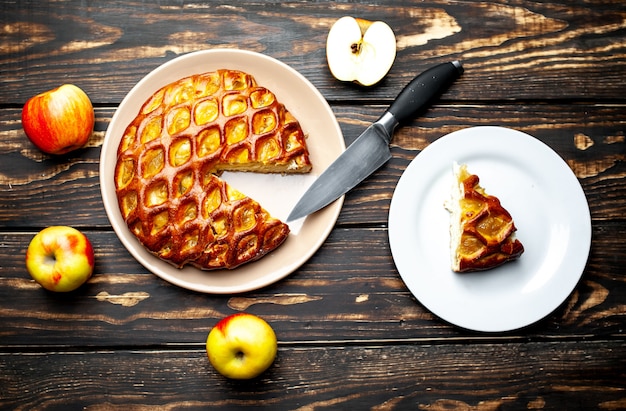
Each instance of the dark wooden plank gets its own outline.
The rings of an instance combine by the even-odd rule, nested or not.
[[[95,276],[86,286],[66,296],[46,292],[30,279],[24,265],[24,253],[32,235],[28,233],[5,233],[0,235],[2,270],[0,278],[0,345],[17,347],[45,345],[68,347],[74,345],[109,347],[130,344],[145,346],[190,343],[206,337],[209,329],[220,318],[236,311],[248,311],[265,317],[272,323],[285,341],[352,341],[398,339],[434,341],[451,338],[470,341],[483,339],[490,334],[469,332],[450,325],[433,315],[411,295],[396,271],[389,248],[386,229],[334,229],[322,248],[302,267],[284,280],[260,290],[239,295],[216,296],[197,293],[176,287],[151,274],[133,260],[112,232],[87,232],[96,250]],[[626,259],[626,243],[614,240],[626,236],[624,224],[599,223],[594,226],[593,243],[588,265],[577,288],[557,310],[533,326],[500,335],[504,339],[533,338],[613,338],[624,335],[623,318],[626,313],[623,263]]]
[[[200,344],[194,349],[141,351],[136,350],[8,354],[0,354],[0,408],[16,410],[52,410],[85,409],[89,410],[180,409],[190,410],[213,408],[224,410],[237,409],[414,409],[443,410],[458,409],[499,410],[540,409],[556,410],[623,409],[626,405],[626,343],[604,341],[576,342],[565,341],[503,344],[491,343],[468,345],[445,344],[441,345],[418,344],[375,346],[280,346],[276,362],[265,374],[255,380],[238,382],[224,379],[212,369]]]
[[[95,6],[76,1],[58,3],[40,2],[2,2],[0,20],[3,30],[0,70],[4,78],[0,86],[0,104],[22,104],[28,97],[66,82],[78,83],[98,104],[119,103],[132,86],[151,70],[179,55],[198,50],[222,47],[245,49],[264,53],[284,61],[305,75],[332,101],[390,99],[413,76],[435,63],[456,59],[465,61],[467,73],[445,98],[472,100],[535,99],[616,100],[626,95],[626,45],[623,34],[626,18],[626,8],[620,1],[582,0],[557,5],[523,0],[513,4],[480,2],[446,3],[414,0],[383,6],[376,4],[345,4],[339,7],[323,2],[276,3],[238,2],[236,6],[225,6],[221,2],[183,3],[176,1],[145,2],[127,1]],[[365,90],[335,81],[327,68],[325,52],[326,37],[331,24],[345,14],[388,22],[396,33],[398,45],[397,59],[387,78],[377,87]]]
[[[625,138],[626,120],[626,106],[621,105],[436,105],[419,118],[399,129],[392,142],[393,159],[348,195],[338,225],[358,223],[376,225],[387,224],[388,209],[395,185],[410,161],[429,144],[447,133],[467,127],[485,125],[499,125],[518,129],[533,135],[548,145],[564,158],[579,178],[588,198],[593,220],[622,219],[626,196],[626,162]],[[19,109],[8,109],[0,111],[0,184],[3,191],[0,200],[0,225],[8,228],[39,227],[56,224],[110,228],[101,199],[99,181],[99,165],[100,149],[108,123],[115,110],[109,109],[97,109],[96,131],[86,148],[62,157],[48,156],[36,149],[27,139],[21,127]],[[385,108],[381,106],[334,106],[334,110],[343,130],[345,140],[349,145]]]

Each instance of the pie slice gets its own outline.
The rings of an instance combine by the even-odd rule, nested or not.
[[[299,123],[271,91],[258,85],[252,76],[240,71],[223,69],[180,79],[158,90],[143,105],[139,113],[127,127],[119,145],[115,173],[116,192],[121,213],[129,229],[150,252],[178,267],[188,264],[207,270],[224,268],[231,269],[264,256],[284,242],[289,233],[289,226],[269,214],[259,203],[243,194],[217,176],[223,171],[243,171],[269,173],[305,173],[311,170],[305,136]]]
[[[451,269],[456,272],[465,272],[485,270],[493,268],[520,257],[524,251],[524,247],[519,240],[515,238],[516,227],[512,218],[508,211],[503,208],[498,198],[488,194],[479,184],[479,176],[469,173],[465,164],[461,165],[454,163],[453,169],[455,178],[455,183],[452,189],[451,198],[445,205],[451,214],[450,227],[450,237]]]

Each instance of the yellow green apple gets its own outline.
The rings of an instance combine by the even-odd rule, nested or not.
[[[42,93],[28,99],[22,110],[22,126],[27,136],[41,151],[51,154],[64,154],[82,147],[86,144],[93,131],[95,119],[92,103],[86,93],[76,85],[70,84],[65,84],[59,87]]]
[[[275,359],[277,352],[277,339],[274,330],[264,319],[252,314],[241,312],[222,318],[209,332],[206,343],[206,349],[209,361],[218,372],[226,377],[233,379],[250,379],[256,377],[268,369]]]
[[[28,247],[25,258],[27,270],[33,279],[47,290],[58,292],[68,292],[76,289],[88,280],[92,276],[94,265],[94,252],[91,244],[87,237],[77,229],[66,226],[51,226],[42,230],[33,237]]]
[[[326,50],[328,66],[333,76],[339,80],[344,81],[355,82],[364,86],[370,86],[376,84],[388,73],[394,62],[396,55],[396,40],[394,32],[384,21],[373,21],[346,16],[336,21],[329,31],[327,39]]]

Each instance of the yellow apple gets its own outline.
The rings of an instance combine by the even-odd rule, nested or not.
[[[65,84],[54,89],[42,93],[28,99],[22,110],[22,126],[28,138],[42,151],[51,154],[64,154],[82,147],[86,144],[93,131],[95,119],[93,106],[87,94],[80,88],[72,84]]]
[[[364,86],[370,86],[376,84],[388,73],[396,57],[396,39],[393,31],[385,22],[379,21],[374,22],[349,16],[345,16],[335,22],[328,33],[326,48],[328,66],[333,76],[339,80],[354,82]]]
[[[94,263],[94,253],[91,243],[85,235],[74,228],[66,226],[52,226],[44,229],[34,236],[29,245],[26,254],[26,267],[32,278],[47,290],[59,292],[67,292],[75,290],[89,279],[93,273]]]
[[[206,343],[206,349],[209,361],[218,372],[226,377],[234,379],[250,379],[256,377],[270,367],[277,355],[277,340],[274,330],[265,320],[252,314],[242,312],[231,315],[220,320],[209,332]]]

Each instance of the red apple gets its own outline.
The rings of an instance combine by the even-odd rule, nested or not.
[[[84,283],[91,277],[94,266],[94,252],[91,244],[85,235],[75,228],[64,226],[52,226],[44,229],[34,236],[30,243],[26,253],[26,267],[32,278],[47,290],[61,292],[73,291]]]
[[[273,362],[277,353],[277,338],[271,326],[263,319],[252,314],[242,312],[231,315],[220,320],[209,333],[206,343],[206,348],[209,361],[217,371],[228,378],[237,379],[248,379],[256,377],[266,370]]]
[[[28,138],[41,150],[49,154],[64,154],[84,146],[87,142],[93,131],[95,119],[92,103],[86,93],[77,86],[70,84],[66,84],[54,89],[45,92],[28,99],[22,110],[22,126]]]

